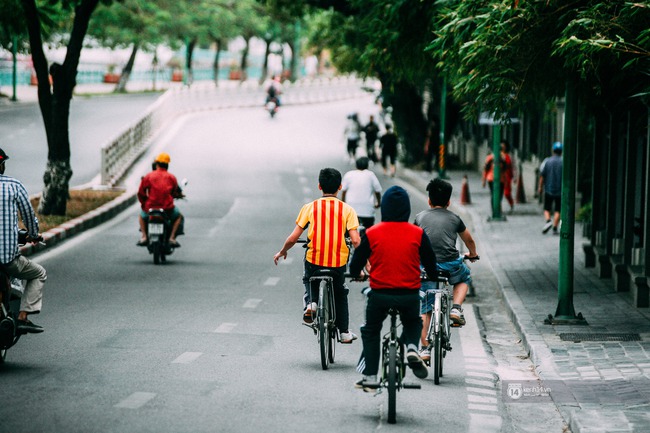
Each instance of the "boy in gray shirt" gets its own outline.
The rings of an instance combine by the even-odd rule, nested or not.
[[[451,184],[441,179],[435,179],[430,182],[427,187],[430,209],[421,212],[416,216],[414,224],[422,228],[428,236],[437,259],[437,268],[450,272],[449,283],[453,285],[453,304],[450,316],[453,326],[463,326],[465,321],[462,311],[462,304],[466,297],[471,280],[470,271],[463,261],[466,256],[472,263],[479,259],[476,250],[476,245],[469,231],[459,216],[447,209],[450,204],[450,199],[453,188]],[[420,354],[423,360],[430,360],[430,348],[428,348],[426,339],[430,321],[433,304],[433,298],[421,305],[423,327],[421,339],[422,347]],[[463,257],[456,248],[456,241],[458,235],[466,246],[469,252]],[[436,287],[434,282],[424,282],[421,289],[425,292]]]

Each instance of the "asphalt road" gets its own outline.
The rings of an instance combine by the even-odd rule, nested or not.
[[[89,97],[75,96],[71,102],[70,125],[69,130],[70,134],[71,164],[73,172],[70,185],[75,186],[87,183],[99,174],[101,164],[100,153],[101,147],[136,120],[161,95],[158,93],[141,93],[143,94],[109,95]],[[45,132],[39,106],[35,101],[15,104],[0,105],[0,146],[10,157],[7,168],[6,174],[21,180],[30,194],[40,192],[43,187],[43,175],[46,166],[48,150]]]
[[[186,218],[186,235],[180,238],[181,246],[164,265],[155,266],[144,248],[137,248],[136,206],[110,222],[77,237],[55,249],[34,258],[49,270],[43,312],[33,320],[47,328],[44,334],[24,337],[8,354],[6,363],[0,369],[0,383],[6,395],[0,407],[0,431],[67,432],[302,432],[307,431],[362,432],[386,429],[387,395],[371,396],[352,387],[359,375],[354,369],[362,343],[337,347],[336,363],[326,372],[320,369],[317,343],[312,331],[302,325],[301,248],[291,249],[288,260],[275,267],[271,259],[293,227],[300,205],[319,196],[316,177],[320,168],[330,166],[346,171],[353,167],[345,158],[344,127],[345,114],[358,109],[364,119],[374,108],[369,100],[284,108],[273,121],[264,110],[223,110],[184,117],[152,152],[165,148],[171,155],[170,170],[179,178],[188,177],[187,200],[178,203]],[[442,431],[475,432],[524,431],[510,427],[512,415],[499,402],[495,369],[499,364],[485,347],[480,322],[469,303],[465,310],[469,325],[455,332],[442,383],[437,387],[431,378],[422,381],[422,390],[405,390],[398,394],[398,422],[390,431]],[[353,282],[350,295],[351,328],[357,333],[364,317],[361,285]],[[425,195],[400,181],[380,176],[384,188],[398,182],[409,190],[414,214],[426,206]],[[478,275],[489,272],[484,264],[476,268]],[[543,431],[562,431],[548,423]]]

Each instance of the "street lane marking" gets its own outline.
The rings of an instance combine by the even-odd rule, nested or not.
[[[465,383],[469,385],[482,386],[490,388],[495,388],[496,386],[495,382],[490,381],[480,380],[468,378],[465,378]]]
[[[238,324],[234,323],[225,322],[218,326],[213,332],[218,333],[230,333],[237,325]]]
[[[185,352],[176,358],[172,363],[183,364],[188,364],[192,362],[198,358],[204,353],[201,352]]]
[[[293,258],[291,257],[287,257],[286,259],[282,260],[279,261],[280,264],[287,265],[292,263],[293,262]]]
[[[492,404],[496,405],[497,403],[497,398],[495,397],[481,396],[472,394],[468,394],[468,401],[474,403]]]
[[[279,277],[269,277],[264,283],[265,286],[276,286],[280,279]]]
[[[253,309],[255,308],[261,303],[262,299],[249,299],[244,303],[243,308]]]
[[[469,405],[468,403],[468,409],[471,410],[478,410],[483,411],[498,412],[498,410],[497,406],[478,404],[474,404],[470,403]]]
[[[303,194],[310,194],[312,192],[311,188],[305,186],[302,188]]]
[[[490,373],[486,373],[475,371],[467,371],[467,375],[470,376],[489,379],[495,379],[494,374]]]
[[[493,389],[489,389],[472,387],[469,386],[465,389],[469,392],[477,393],[482,394],[492,395],[496,396],[497,395],[497,391]]]
[[[300,176],[299,179],[298,179],[301,184],[307,184],[308,180],[306,177],[302,176]]]
[[[156,396],[156,393],[144,392],[135,392],[115,405],[113,407],[120,408],[135,409],[139,408],[151,400]]]

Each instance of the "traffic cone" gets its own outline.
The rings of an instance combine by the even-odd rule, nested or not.
[[[470,191],[469,192],[468,178],[465,174],[462,181],[461,192],[460,202],[462,205],[466,205],[471,204]]]
[[[526,200],[524,187],[523,182],[523,177],[520,169],[519,178],[518,176],[517,186],[516,197],[515,199],[516,203],[526,203]]]

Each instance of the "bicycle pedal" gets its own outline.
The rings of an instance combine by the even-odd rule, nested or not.
[[[402,386],[405,389],[421,389],[421,385],[416,383],[403,383]]]

